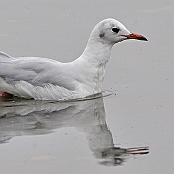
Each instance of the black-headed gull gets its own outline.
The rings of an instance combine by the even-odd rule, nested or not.
[[[109,18],[102,21],[97,24],[94,28],[91,33],[86,47],[84,51],[80,57],[73,61],[68,63],[62,63],[52,59],[35,57],[23,57],[15,58],[8,55],[2,52],[0,54],[0,91],[4,94],[12,94],[12,95],[24,98],[33,98],[37,100],[61,100],[82,99],[90,95],[96,94],[101,92],[102,83],[104,79],[105,69],[106,64],[110,58],[111,50],[112,46],[116,43],[129,39],[134,39],[148,41],[145,37],[141,35],[129,32],[120,22],[114,19]]]

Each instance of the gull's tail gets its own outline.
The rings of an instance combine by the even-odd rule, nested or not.
[[[0,52],[0,63],[5,61],[9,61],[13,59],[14,59],[14,58],[3,52]]]

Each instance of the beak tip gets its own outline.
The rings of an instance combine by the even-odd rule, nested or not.
[[[126,37],[129,39],[133,39],[145,41],[148,41],[148,39],[141,35],[133,33],[132,33]]]
[[[147,41],[149,40],[143,36],[142,36],[140,40]]]

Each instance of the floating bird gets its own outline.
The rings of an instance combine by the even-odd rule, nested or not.
[[[2,96],[8,96],[9,94],[15,96],[29,99],[30,98],[37,100],[55,100],[59,101],[63,100],[80,99],[84,99],[84,98],[101,92],[101,87],[104,79],[106,63],[107,63],[110,57],[111,51],[112,46],[116,43],[129,39],[134,39],[146,41],[148,40],[143,36],[138,34],[132,33],[125,28],[125,26],[118,21],[112,18],[108,18],[98,23],[94,28],[91,33],[86,47],[84,51],[80,57],[71,62],[66,63],[62,63],[52,59],[36,57],[20,57],[16,58],[12,57],[5,53],[0,52],[0,89]]]

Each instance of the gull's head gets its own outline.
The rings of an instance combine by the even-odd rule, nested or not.
[[[146,41],[148,40],[143,36],[139,34],[136,34],[131,32],[122,24],[118,21],[114,19],[110,18],[108,18],[98,23],[94,28],[91,34],[92,39],[103,43],[111,44],[112,45],[116,43],[120,42],[124,40],[130,39],[134,39]]]

